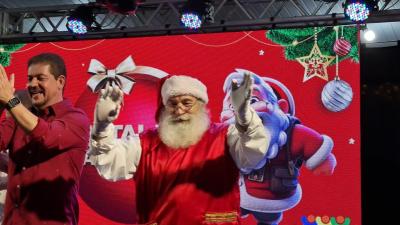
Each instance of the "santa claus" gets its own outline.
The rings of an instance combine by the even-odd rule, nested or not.
[[[95,112],[95,122],[92,132],[90,160],[102,177],[112,181],[134,178],[136,182],[136,203],[140,223],[166,225],[239,224],[239,188],[237,184],[239,177],[239,169],[248,170],[255,169],[268,152],[270,140],[270,134],[265,130],[261,120],[250,106],[250,101],[252,86],[252,79],[249,74],[244,76],[243,82],[232,81],[229,91],[236,122],[232,124],[211,123],[207,107],[208,99],[206,86],[197,79],[187,76],[170,76],[162,82],[160,90],[160,102],[156,119],[158,123],[158,128],[144,132],[140,137],[129,137],[125,139],[115,139],[114,134],[113,121],[118,117],[122,101],[122,93],[118,86],[105,88],[100,93]]]
[[[336,165],[336,161],[335,156],[331,153],[333,146],[333,141],[329,136],[320,134],[316,131],[300,123],[300,120],[294,117],[295,108],[293,97],[287,88],[279,82],[270,78],[263,78],[249,71],[239,69],[228,75],[225,81],[224,88],[225,93],[227,93],[223,103],[223,109],[221,113],[221,121],[227,123],[234,123],[235,119],[235,109],[232,105],[232,99],[229,93],[232,80],[242,81],[245,73],[251,73],[254,81],[252,94],[250,102],[252,107],[262,119],[265,128],[271,135],[271,141],[268,152],[262,161],[253,170],[242,170],[239,183],[241,200],[240,201],[242,217],[252,214],[258,222],[258,225],[277,225],[282,219],[282,212],[290,209],[297,205],[301,199],[302,193],[301,187],[298,181],[299,170],[304,162],[307,169],[312,170],[314,174],[332,174]],[[277,96],[278,91],[274,91],[268,83],[272,83],[276,86],[279,87],[288,100]]]

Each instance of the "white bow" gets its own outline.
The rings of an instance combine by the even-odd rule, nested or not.
[[[136,66],[131,56],[129,56],[115,68],[117,69],[107,69],[102,63],[95,59],[91,59],[90,64],[88,69],[88,73],[92,74],[91,78],[87,82],[88,87],[94,92],[98,92],[100,89],[104,88],[108,81],[112,85],[116,85],[120,87],[122,91],[126,94],[130,94],[135,83],[135,80],[128,75],[135,74],[145,74],[159,78],[161,78],[167,75],[165,72],[152,67],[142,66]]]

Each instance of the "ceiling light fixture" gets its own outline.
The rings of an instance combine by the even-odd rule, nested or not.
[[[81,5],[73,11],[67,19],[67,23],[66,25],[68,30],[73,33],[76,34],[84,34],[91,30],[92,28],[92,24],[95,23],[95,17],[93,13],[93,9],[92,6],[86,5]]]
[[[183,25],[184,26],[190,29],[198,29],[202,26],[203,22],[209,23],[213,23],[214,21],[214,7],[211,0],[189,0],[185,5],[182,10],[180,20]]]
[[[374,41],[376,36],[374,31],[370,29],[366,29],[365,31],[364,29],[364,39],[369,42]]]
[[[96,2],[109,10],[113,12],[122,14],[127,15],[135,15],[137,9],[140,2],[139,0],[96,0]]]
[[[351,20],[357,22],[363,22],[368,19],[372,11],[376,11],[379,10],[378,5],[378,0],[345,0],[343,4],[344,12],[346,16],[347,17]]]

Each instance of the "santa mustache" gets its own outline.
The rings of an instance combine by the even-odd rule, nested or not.
[[[174,116],[170,115],[168,119],[170,121],[168,122],[177,123],[182,122],[186,122],[190,121],[191,117],[191,116],[187,114],[182,114],[184,115]]]

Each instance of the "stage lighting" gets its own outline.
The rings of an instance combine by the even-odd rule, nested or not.
[[[139,0],[97,0],[95,1],[109,10],[113,12],[114,12],[126,15],[135,15],[135,13],[140,2]]]
[[[66,25],[68,30],[73,33],[76,34],[84,34],[88,32],[88,31],[92,29],[92,25],[95,21],[95,17],[93,13],[93,8],[90,6],[86,5],[82,5],[75,9],[70,15],[67,19],[67,23]]]
[[[369,42],[373,41],[374,40],[376,36],[374,31],[369,29],[365,29],[367,30],[364,30],[364,39]]]
[[[369,16],[372,11],[374,11],[378,10],[378,1],[376,0],[346,0],[343,4],[344,12],[347,17],[351,20],[358,22],[362,22],[366,20]]]
[[[201,27],[202,21],[201,15],[196,12],[183,12],[181,16],[181,21],[184,26],[190,29],[197,29]]]
[[[207,23],[213,23],[214,21],[214,7],[211,0],[189,0],[183,8],[182,10],[181,17],[180,19],[182,24],[186,27],[190,29],[196,29],[200,28],[203,23],[203,21]]]

